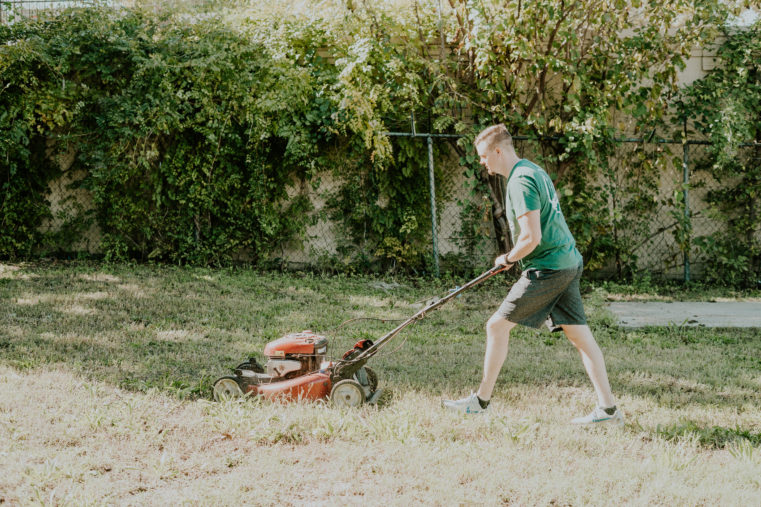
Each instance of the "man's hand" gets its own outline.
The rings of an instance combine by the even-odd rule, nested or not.
[[[512,266],[512,263],[508,262],[507,258],[507,254],[504,254],[499,256],[495,259],[494,264],[495,267],[502,266],[508,266],[508,267]]]

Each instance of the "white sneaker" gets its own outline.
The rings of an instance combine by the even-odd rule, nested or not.
[[[572,424],[580,424],[612,423],[620,426],[624,426],[624,418],[622,412],[617,407],[613,414],[608,414],[603,407],[597,406],[592,412],[585,416],[576,418],[571,421]]]
[[[474,414],[486,413],[489,408],[482,408],[475,392],[468,396],[459,400],[443,400],[442,405],[447,409],[461,413]]]

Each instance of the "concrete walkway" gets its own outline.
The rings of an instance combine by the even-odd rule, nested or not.
[[[611,302],[607,307],[616,317],[620,326],[630,328],[649,326],[664,326],[675,325],[715,327],[756,327],[761,328],[761,302]]]

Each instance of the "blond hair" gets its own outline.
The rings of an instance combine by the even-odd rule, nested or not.
[[[504,124],[500,123],[486,128],[477,135],[474,141],[474,146],[484,142],[487,142],[487,149],[491,149],[496,145],[505,142],[512,146],[512,137]]]

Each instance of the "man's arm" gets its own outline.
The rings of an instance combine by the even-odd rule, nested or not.
[[[540,244],[542,236],[540,220],[540,210],[532,210],[518,217],[518,221],[521,231],[517,241],[513,249],[507,254],[502,255],[495,259],[495,265],[502,265],[514,264],[531,253]]]

